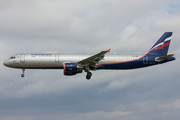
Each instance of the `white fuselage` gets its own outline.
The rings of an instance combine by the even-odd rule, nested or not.
[[[69,54],[51,53],[44,53],[46,54],[39,53],[41,54],[33,53],[23,53],[21,54],[17,54],[9,58],[9,59],[4,62],[4,66],[5,65],[9,67],[15,68],[34,69],[59,69],[63,68],[63,64],[66,63],[75,63],[82,60],[87,58],[93,55],[85,54]],[[136,60],[142,57],[143,56],[136,56],[118,55],[107,55],[100,61],[99,61],[97,65],[101,64],[112,63],[120,62],[131,61]]]

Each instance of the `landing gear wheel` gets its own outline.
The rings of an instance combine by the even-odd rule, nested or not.
[[[21,77],[24,77],[24,74],[21,74]]]
[[[86,79],[89,80],[91,78],[92,74],[91,72],[87,72]]]
[[[25,75],[24,76],[25,69],[22,69],[22,73],[21,75],[22,79]]]

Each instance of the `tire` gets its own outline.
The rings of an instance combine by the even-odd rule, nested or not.
[[[24,77],[24,74],[21,74],[21,77]]]
[[[89,80],[91,78],[92,74],[91,72],[88,72],[86,76],[86,79]]]
[[[89,72],[88,71],[87,76],[91,76],[90,77],[93,75],[91,74],[93,73]]]

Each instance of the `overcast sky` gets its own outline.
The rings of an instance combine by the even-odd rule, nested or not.
[[[15,0],[0,0],[0,7],[0,66],[0,120],[87,120],[154,120],[179,120],[180,116],[180,84],[179,73],[180,69],[179,65],[180,53],[180,0],[127,0],[123,1],[117,0]],[[173,35],[169,51],[169,53],[175,53],[176,60],[165,64],[134,70],[104,71],[106,70],[92,72],[93,76],[89,81],[85,79],[86,73],[79,74],[75,76],[68,77],[63,75],[63,70],[26,70],[24,79],[20,77],[22,71],[19,69],[13,69],[3,66],[3,62],[13,54],[25,52],[42,53],[96,53],[111,48],[111,54],[145,54],[161,36],[165,32],[173,32]]]

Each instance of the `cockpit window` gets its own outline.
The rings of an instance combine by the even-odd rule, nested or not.
[[[17,57],[13,56],[8,59],[15,59]]]

